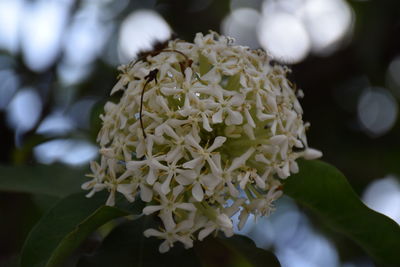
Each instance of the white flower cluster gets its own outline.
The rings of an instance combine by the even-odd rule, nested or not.
[[[147,236],[155,236],[165,240],[160,246],[160,252],[166,252],[178,240],[188,247],[192,247],[194,238],[201,240],[213,232],[221,230],[228,236],[232,235],[234,226],[231,218],[235,213],[240,212],[238,227],[243,227],[250,214],[257,216],[269,215],[273,207],[271,203],[282,194],[280,179],[285,179],[292,173],[298,172],[297,158],[302,157],[309,159],[321,156],[319,151],[308,148],[305,132],[308,125],[302,121],[302,109],[296,96],[296,91],[286,77],[288,68],[278,65],[272,65],[268,56],[265,52],[234,45],[232,40],[212,32],[206,35],[197,34],[193,43],[176,40],[170,41],[164,49],[152,53],[126,66],[122,66],[120,78],[110,94],[123,90],[123,94],[118,104],[108,102],[105,106],[105,114],[101,116],[103,125],[97,139],[100,144],[101,162],[91,162],[92,179],[81,186],[90,191],[89,196],[105,188],[111,193],[105,204],[113,206],[116,192],[120,192],[132,203],[139,197],[148,205],[142,210],[145,215],[156,213],[162,221],[161,230],[149,229],[143,233]]]

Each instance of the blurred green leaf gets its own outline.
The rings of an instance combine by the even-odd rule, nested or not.
[[[42,218],[35,226],[30,233],[24,245],[21,256],[21,267],[60,266],[65,259],[94,231],[99,227],[109,221],[115,218],[129,215],[133,213],[137,214],[141,212],[140,203],[127,205],[127,201],[121,199],[116,203],[123,203],[117,207],[119,208],[104,206],[106,195],[102,193],[97,193],[94,197],[87,199],[83,193],[77,193],[69,196],[61,200],[47,213]]]
[[[143,236],[143,231],[151,227],[156,228],[151,217],[144,217],[134,221],[128,222],[117,227],[106,237],[103,243],[94,255],[82,257],[77,267],[105,267],[114,266],[123,267],[144,266],[148,267],[157,266],[189,266],[193,267],[202,266],[216,266],[221,267],[226,266],[233,267],[262,266],[280,266],[278,261],[274,255],[270,252],[257,248],[251,240],[242,236],[236,236],[232,238],[208,238],[201,242],[195,242],[194,248],[188,249],[184,249],[180,243],[176,243],[172,249],[167,253],[161,254],[158,249],[162,241],[155,238],[147,238]]]
[[[14,162],[18,164],[22,164],[29,161],[29,157],[33,155],[32,154],[34,147],[38,145],[54,139],[54,138],[43,136],[45,135],[37,134],[32,134],[25,138],[26,139],[23,146],[19,148],[14,150],[13,154],[13,158]]]
[[[53,204],[60,200],[60,198],[53,196],[46,195],[40,194],[34,194],[32,195],[31,196],[31,200],[38,210],[39,213],[40,211],[41,216],[47,211],[55,205]]]
[[[88,180],[84,178],[85,173],[83,169],[75,169],[65,165],[56,164],[54,165],[43,165],[29,166],[23,165],[19,166],[0,166],[0,191],[20,192],[24,193],[41,194],[58,197],[62,197],[81,191],[80,187],[83,182]]]
[[[369,253],[374,258],[379,262],[391,266],[400,266],[400,226],[395,222],[389,218],[368,208],[359,198],[353,190],[343,174],[331,165],[320,161],[303,161],[300,162],[300,172],[289,177],[284,184],[284,192],[296,200],[305,205],[318,214],[334,229],[343,233],[355,241]]]
[[[102,120],[100,119],[100,115],[104,113],[104,107],[107,101],[103,100],[95,103],[91,110],[90,115],[90,126],[89,131],[90,139],[94,141],[95,142],[97,138],[97,136],[101,128],[102,124]]]
[[[225,242],[229,244],[233,247],[243,255],[245,255],[246,259],[253,265],[251,266],[259,267],[263,267],[267,266],[272,267],[277,267],[281,266],[277,258],[272,252],[256,247],[254,241],[249,238],[245,236],[240,235],[236,235],[231,238],[225,240]]]
[[[82,257],[77,266],[80,267],[103,267],[116,266],[121,267],[130,266],[128,267],[139,266],[147,267],[156,266],[182,266],[201,267],[193,250],[194,249],[186,250],[178,244],[170,251],[164,254],[160,254],[158,248],[162,241],[155,238],[146,238],[143,234],[144,230],[151,227],[154,222],[151,217],[146,216],[136,220],[127,222],[115,228],[105,239],[102,244],[93,255]]]
[[[203,242],[196,243],[195,250],[201,257],[204,266],[211,267],[227,266],[234,267],[266,267],[264,266],[273,267],[279,267],[281,266],[278,260],[274,254],[261,248],[256,247],[255,243],[250,239],[241,235],[235,235],[230,238],[208,238]]]

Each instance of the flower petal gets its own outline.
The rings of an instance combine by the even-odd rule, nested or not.
[[[226,215],[227,214],[222,213],[217,216],[217,221],[218,225],[219,225],[223,228],[229,228],[227,229],[233,228],[232,220]]]
[[[113,190],[112,189],[106,202],[107,207],[108,206],[114,206],[115,204],[115,191]]]
[[[146,206],[143,210],[142,212],[144,213],[142,214],[149,215],[153,213],[162,209],[164,207],[160,205],[156,205],[154,206]]]
[[[170,191],[170,183],[173,176],[171,173],[170,173],[162,184],[161,187],[161,192],[164,194],[168,194]]]
[[[244,165],[245,165],[246,162],[255,151],[255,148],[251,147],[244,153],[244,154],[239,157],[235,158],[232,163],[228,170],[228,172],[231,172],[236,169]]]
[[[246,172],[244,175],[238,176],[238,178],[241,177],[241,178],[237,180],[239,180],[239,184],[242,189],[244,189],[246,186],[249,180],[250,174],[250,172]]]
[[[210,126],[208,117],[206,116],[204,112],[201,113],[201,115],[203,124],[203,128],[207,131],[210,132],[214,131],[213,130]]]
[[[193,169],[198,166],[201,165],[205,164],[204,163],[202,164],[200,163],[204,160],[200,157],[198,157],[194,159],[183,164],[183,167],[189,169]]]
[[[190,135],[185,136],[185,142],[189,145],[199,150],[202,150],[202,148],[199,144],[199,142],[197,142],[193,136],[194,135],[188,134]]]
[[[148,175],[146,179],[146,180],[148,184],[153,185],[156,180],[157,180],[157,175],[156,177],[154,169],[150,168],[149,169]]]
[[[118,184],[117,189],[118,192],[122,193],[129,202],[133,202],[135,199],[135,194],[134,188],[135,190],[135,185],[133,184]]]
[[[200,184],[198,183],[197,183],[193,186],[192,190],[192,194],[195,199],[200,202],[201,201],[202,201],[204,196],[204,192]]]
[[[160,237],[164,235],[165,234],[157,230],[151,228],[146,230],[143,233],[145,237],[152,237],[150,236]]]
[[[248,123],[251,127],[255,128],[256,126],[256,125],[248,109],[246,108],[244,111],[245,116]]]
[[[239,230],[243,229],[243,228],[246,223],[249,216],[249,214],[247,210],[245,209],[243,209],[240,214],[239,217],[239,221],[238,228]]]
[[[177,208],[189,211],[196,211],[196,207],[191,203],[181,203],[175,206],[177,207]]]
[[[160,244],[159,248],[159,252],[161,253],[165,253],[169,251],[170,247],[169,242],[166,240]]]
[[[140,194],[141,200],[145,202],[149,202],[151,201],[153,196],[153,192],[148,186],[144,185],[140,185]]]
[[[229,109],[227,109],[228,116],[226,117],[225,121],[226,125],[239,125],[243,123],[243,117],[240,112]]]
[[[185,186],[189,185],[193,183],[194,179],[191,179],[190,177],[183,175],[178,175],[175,179],[179,184]]]
[[[143,166],[144,164],[145,166],[145,161],[130,161],[126,163],[126,168],[129,170],[137,170]]]
[[[322,157],[322,152],[318,150],[310,148],[307,148],[304,152],[303,157],[308,160],[316,159]]]
[[[287,141],[287,136],[285,135],[278,135],[271,137],[269,141],[270,141],[270,143],[275,145],[279,145],[285,141],[286,139]]]
[[[222,146],[223,144],[227,139],[226,137],[222,136],[217,136],[214,140],[213,144],[206,150],[209,152],[211,152],[218,148]]]
[[[222,108],[217,111],[217,112],[213,114],[212,118],[212,122],[215,123],[221,123],[223,120],[222,116],[223,114],[223,110]]]
[[[215,230],[215,226],[211,225],[213,226],[208,226],[208,227],[201,230],[198,235],[198,239],[201,241]]]
[[[173,218],[173,215],[171,211],[161,210],[160,214],[159,215],[164,225],[166,230],[169,231],[170,231],[176,227],[176,224]]]

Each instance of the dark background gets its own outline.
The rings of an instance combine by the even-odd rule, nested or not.
[[[269,49],[260,36],[276,37],[261,22],[282,11],[300,21],[309,35],[314,25],[324,25],[324,18],[329,17],[334,25],[339,25],[342,14],[350,14],[350,22],[343,27],[343,33],[322,48],[313,43],[332,31],[328,26],[320,32],[315,32],[302,58],[277,56],[276,60],[291,63],[292,73],[290,77],[306,95],[301,102],[305,112],[304,119],[312,123],[308,136],[310,145],[324,152],[323,159],[340,169],[348,178],[357,193],[371,206],[400,221],[400,124],[398,118],[398,108],[400,93],[400,2],[396,0],[364,1],[314,0],[319,8],[336,1],[342,9],[326,8],[325,13],[311,8],[317,14],[311,22],[303,10],[309,0],[261,1],[208,0],[136,1],[119,0],[113,1],[27,1],[0,0],[0,164],[7,165],[63,163],[68,168],[86,168],[89,160],[96,158],[97,153],[95,139],[99,115],[118,74],[116,66],[129,62],[141,43],[149,46],[149,40],[168,34],[156,25],[166,25],[182,39],[192,41],[196,32],[207,33],[209,29],[235,36],[239,44]],[[374,266],[373,262],[354,244],[341,235],[332,232],[301,207],[297,207],[290,199],[284,199],[277,204],[278,210],[270,219],[246,228],[245,232],[255,239],[258,245],[275,250],[283,266]],[[0,192],[0,266],[7,266],[16,258],[27,233],[43,212],[43,199],[24,194]],[[302,48],[302,40],[281,23],[280,33],[294,50]],[[120,42],[124,22],[129,33],[124,33],[128,44]],[[132,14],[142,14],[129,27],[128,20]],[[149,27],[152,18],[162,21]]]

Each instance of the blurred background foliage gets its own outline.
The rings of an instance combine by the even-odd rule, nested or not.
[[[214,30],[235,38],[237,44],[266,49],[276,61],[292,65],[291,80],[306,93],[302,103],[305,112],[304,119],[312,123],[308,136],[310,145],[323,151],[325,160],[343,171],[356,191],[366,204],[400,222],[400,125],[398,117],[400,94],[400,1],[396,0],[191,0],[149,0],[145,1],[107,0],[0,0],[0,164],[7,165],[7,174],[12,177],[13,169],[25,166],[58,165],[50,167],[71,173],[70,179],[82,180],[72,175],[87,172],[88,162],[97,157],[96,135],[99,125],[98,116],[118,75],[117,66],[133,59],[138,51],[151,48],[152,42],[167,40],[173,31],[180,39],[193,40],[195,33]],[[257,224],[250,223],[240,232],[252,238],[258,246],[274,250],[283,266],[375,266],[372,260],[353,242],[327,229],[303,207],[296,205],[290,198],[284,198],[277,203],[277,211],[267,219],[259,220]],[[0,266],[9,266],[17,258],[24,239],[32,226],[53,202],[55,197],[41,194],[31,195],[13,191],[25,191],[9,187],[7,192],[0,192]],[[0,178],[5,175],[6,169],[1,169]],[[36,171],[37,176],[44,172]]]

